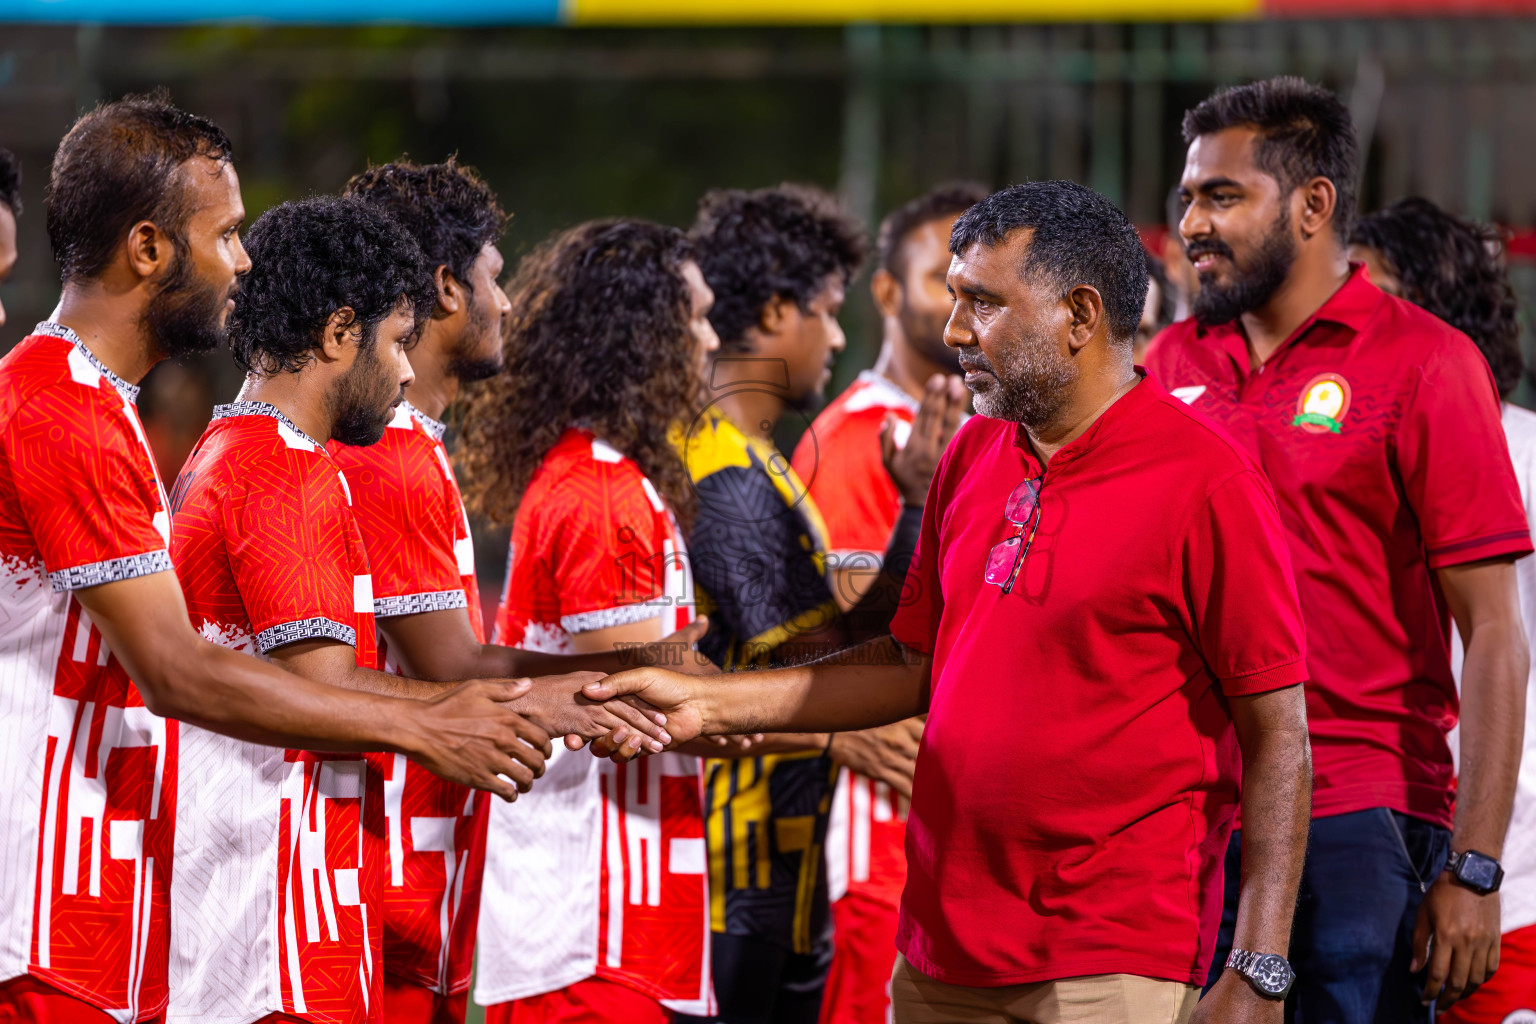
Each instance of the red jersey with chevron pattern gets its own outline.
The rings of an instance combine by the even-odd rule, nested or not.
[[[0,361],[0,982],[28,973],[127,1022],[152,1017],[165,1006],[168,901],[175,808],[176,751],[163,719],[151,714],[74,593],[77,589],[169,570],[167,505],[134,405],[138,390],[109,371],[67,327],[45,322]]]
[[[264,747],[217,735],[184,723],[178,728],[184,765],[178,799],[186,828],[178,838],[171,911],[177,927],[171,941],[169,1020],[244,1024],[276,1011],[327,1024],[361,1024],[379,1013],[382,949],[380,889],[385,871],[382,822],[369,819],[383,808],[381,778],[357,755],[326,755]],[[181,473],[173,500],[172,553],[194,625],[211,641],[264,656],[292,642],[327,639],[354,646],[358,665],[374,666],[373,593],[367,557],[351,506],[347,481],[326,450],[269,404],[241,402],[219,408]]]
[[[550,992],[595,975],[637,989],[679,1014],[708,1015],[714,1011],[709,965],[707,875],[698,758],[668,752],[621,766],[558,747],[539,785],[512,805],[493,802],[480,932],[481,957],[476,1001],[493,1004]],[[572,653],[572,636],[614,626],[660,619],[658,634],[669,634],[693,621],[693,587],[682,537],[667,506],[639,466],[587,430],[572,428],[546,455],[521,502],[512,531],[508,579],[497,621],[497,642],[551,653]]]
[[[385,972],[448,995],[469,988],[484,862],[488,795],[440,778],[399,754],[369,754],[369,762],[383,777],[383,840],[388,853],[388,875],[381,895]],[[477,639],[484,640],[470,527],[444,442],[445,425],[403,402],[381,440],[370,447],[353,447],[331,442],[330,449],[350,484],[355,516],[369,554],[376,619],[462,608]],[[399,671],[381,634],[376,665],[385,672]]]

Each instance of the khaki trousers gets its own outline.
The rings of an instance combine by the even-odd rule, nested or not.
[[[1126,974],[1100,975],[991,988],[954,985],[932,979],[915,969],[902,955],[898,954],[891,984],[893,1024],[1115,1024],[1185,1024],[1195,1008],[1201,990],[1190,984]]]

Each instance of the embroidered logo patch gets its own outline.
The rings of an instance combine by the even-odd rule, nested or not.
[[[1342,376],[1332,373],[1325,373],[1314,378],[1306,385],[1297,401],[1296,414],[1291,424],[1313,433],[1339,433],[1351,400],[1350,386]]]

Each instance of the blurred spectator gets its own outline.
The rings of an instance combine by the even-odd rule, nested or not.
[[[17,228],[16,219],[22,211],[19,196],[20,176],[20,165],[14,155],[7,149],[0,147],[0,284],[8,277],[17,262]],[[5,323],[5,309],[0,303],[0,327]]]
[[[1184,206],[1177,183],[1170,191],[1165,203],[1166,233],[1163,240],[1160,255],[1164,276],[1167,281],[1173,310],[1168,322],[1176,322],[1190,317],[1193,297],[1199,288],[1199,279],[1187,255],[1179,228],[1184,212]]]
[[[1163,260],[1156,255],[1148,253],[1147,261],[1149,277],[1147,298],[1133,344],[1133,364],[1142,365],[1145,352],[1152,339],[1164,328],[1178,319],[1178,299],[1168,277]]]
[[[163,480],[175,480],[210,420],[213,406],[211,374],[199,363],[165,359],[144,378],[138,406],[148,442]]]
[[[1425,199],[1412,197],[1363,218],[1351,234],[1350,258],[1365,263],[1372,280],[1383,290],[1420,305],[1469,336],[1488,360],[1500,395],[1507,398],[1519,382],[1523,370],[1516,302],[1503,257],[1503,239],[1496,228],[1452,216]],[[1444,1024],[1498,1024],[1505,1021],[1536,1020],[1536,719],[1528,676],[1523,759],[1504,849],[1505,877],[1500,891],[1501,937],[1499,970],[1486,984],[1438,1018]],[[1536,512],[1536,414],[1504,401],[1501,419],[1529,521]],[[1521,615],[1528,638],[1536,634],[1536,559],[1526,558],[1515,563]],[[1459,635],[1452,633],[1452,662],[1459,683],[1464,655]],[[1449,736],[1456,751],[1459,734]]]

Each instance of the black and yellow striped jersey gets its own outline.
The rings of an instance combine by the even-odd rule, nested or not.
[[[710,615],[710,628],[699,649],[727,670],[767,665],[776,651],[837,615],[837,607],[825,578],[825,530],[819,513],[785,456],[769,442],[747,435],[713,406],[678,441],[698,496],[698,511],[687,541],[700,611]],[[824,842],[837,768],[818,751],[707,762],[705,790],[713,930],[755,937],[804,954],[830,941],[830,920],[824,862]]]

